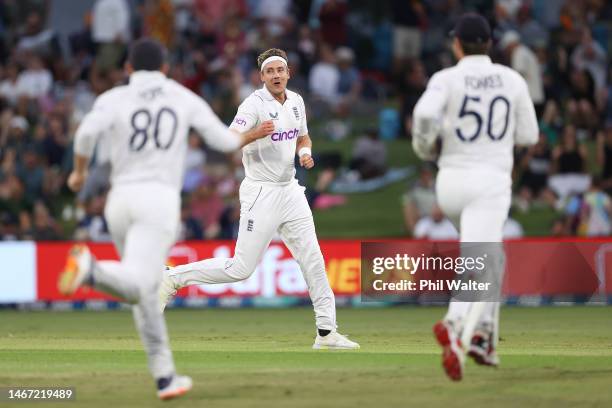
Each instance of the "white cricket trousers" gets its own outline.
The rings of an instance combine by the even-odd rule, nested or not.
[[[503,226],[507,218],[511,202],[511,175],[500,170],[484,167],[467,168],[442,168],[438,173],[436,183],[436,192],[439,206],[459,230],[461,242],[498,243],[503,242]],[[462,343],[467,346],[471,340],[473,331],[477,324],[492,325],[497,332],[499,302],[473,302],[451,301],[446,319],[452,321],[462,333]],[[494,246],[494,254],[489,254],[487,265],[494,268],[493,274],[497,276],[500,290],[504,269],[504,256],[502,244]]]
[[[260,183],[246,179],[241,184],[239,193],[241,209],[239,231],[233,258],[214,258],[175,267],[168,273],[175,285],[179,288],[195,284],[210,284],[235,282],[244,280],[251,276],[270,242],[277,232],[298,263],[305,279],[314,308],[317,329],[336,330],[335,299],[327,278],[324,259],[317,240],[313,218],[304,193],[305,188],[299,185],[296,179],[285,185]]]
[[[117,250],[122,261],[98,261],[93,275],[95,287],[118,296],[133,305],[133,316],[147,355],[149,369],[154,378],[166,377],[174,374],[175,370],[172,354],[170,349],[165,319],[160,309],[158,292],[167,255],[177,236],[180,210],[180,196],[177,190],[159,183],[139,184],[135,183],[113,187],[108,195],[105,211],[105,216]]]

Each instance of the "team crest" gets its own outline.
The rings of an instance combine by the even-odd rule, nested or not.
[[[293,110],[296,120],[299,120],[300,119],[299,112],[298,108],[294,106],[293,109]]]

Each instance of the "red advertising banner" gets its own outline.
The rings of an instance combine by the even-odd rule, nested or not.
[[[229,284],[205,285],[195,285],[181,290],[178,296],[207,297],[242,296],[247,297],[308,296],[307,288],[297,263],[283,244],[273,242],[265,252],[258,267],[251,277],[245,281]],[[337,295],[358,295],[360,290],[360,241],[322,241],[320,245],[325,258],[327,272],[331,287]],[[74,296],[67,298],[58,292],[56,283],[72,243],[37,243],[37,300],[103,300],[112,298],[90,289],[80,289]],[[234,248],[234,241],[180,242],[172,248],[167,264],[176,265],[193,262],[212,257],[232,257]],[[98,259],[119,259],[112,244],[88,244],[92,252]]]
[[[504,244],[506,256],[506,270],[502,292],[504,296],[531,296],[612,294],[612,240],[562,241],[527,239],[508,242]],[[308,297],[307,288],[298,265],[282,243],[273,242],[265,252],[257,269],[248,280],[231,284],[197,285],[182,289],[178,296],[195,297],[257,297],[270,298],[286,296]],[[325,258],[328,277],[333,290],[338,295],[356,296],[360,294],[361,276],[361,241],[341,240],[322,240],[320,244]],[[56,283],[69,249],[72,243],[36,243],[36,271],[37,301],[112,299],[90,289],[80,289],[71,299],[58,294]],[[231,257],[234,249],[234,241],[179,242],[171,251],[168,261],[169,266],[215,257]],[[385,248],[385,252],[408,252],[420,255],[426,254],[436,243],[421,241],[381,241]],[[118,259],[112,244],[89,244],[90,248],[98,259]]]

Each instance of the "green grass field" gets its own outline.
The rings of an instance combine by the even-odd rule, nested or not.
[[[167,314],[174,352],[179,370],[194,377],[195,389],[184,398],[167,403],[158,402],[155,398],[153,384],[147,373],[145,359],[128,312],[0,312],[0,386],[74,386],[78,400],[70,403],[16,403],[11,406],[146,407],[162,406],[185,407],[392,407],[400,406],[451,407],[562,407],[569,406],[612,407],[612,313],[609,307],[508,308],[502,310],[501,369],[481,368],[470,362],[462,383],[450,383],[441,371],[439,351],[430,333],[431,324],[445,313],[443,308],[404,307],[397,308],[340,309],[338,315],[341,330],[362,344],[362,349],[356,352],[314,351],[310,349],[314,334],[312,312],[306,308],[275,310],[171,310]]]

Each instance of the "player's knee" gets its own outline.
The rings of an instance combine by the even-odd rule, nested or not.
[[[233,259],[227,269],[228,274],[233,277],[236,281],[240,281],[248,279],[253,273],[255,269],[256,265],[249,265],[243,261],[238,259]]]

